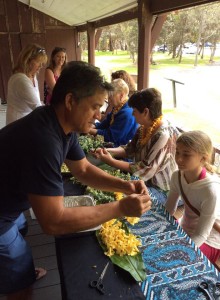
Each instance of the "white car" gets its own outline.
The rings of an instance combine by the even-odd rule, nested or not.
[[[183,53],[186,54],[196,54],[197,52],[197,47],[193,45],[192,45],[188,47],[185,46],[183,49]]]

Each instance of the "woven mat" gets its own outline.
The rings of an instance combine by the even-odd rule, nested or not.
[[[143,257],[147,274],[147,280],[140,285],[147,300],[178,300],[186,300],[207,299],[205,295],[197,289],[199,282],[204,280],[211,284],[209,286],[214,288],[215,281],[220,280],[220,274],[195,245],[178,224],[173,217],[171,217],[161,205],[154,203],[153,208],[142,217],[140,222],[131,229],[133,233],[141,237],[143,246],[141,250]]]

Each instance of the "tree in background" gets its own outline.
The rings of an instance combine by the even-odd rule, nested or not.
[[[220,7],[219,3],[213,3],[208,5],[198,6],[193,8],[176,11],[169,14],[164,24],[157,42],[158,45],[166,45],[172,58],[178,58],[179,63],[181,63],[186,43],[190,43],[197,47],[194,64],[196,67],[199,55],[201,59],[203,59],[204,53],[204,49],[207,44],[211,46],[210,59],[210,63],[214,60],[216,45],[220,40]],[[128,51],[133,64],[136,64],[138,49],[138,23],[136,19],[102,28],[102,32],[96,49],[99,51],[110,51],[114,54],[117,54],[118,49]],[[81,34],[81,45],[82,53],[87,47],[86,34]]]
[[[184,49],[186,43],[190,43],[195,45],[197,49],[195,55],[195,59],[194,64],[196,67],[198,60],[198,55],[202,59],[204,55],[204,49],[207,44],[211,45],[210,61],[214,61],[213,60],[215,53],[217,43],[220,39],[220,25],[219,21],[220,15],[220,8],[219,4],[214,3],[214,4],[205,5],[183,10],[176,12],[172,12],[167,18],[159,37],[157,41],[158,44],[166,44],[169,50],[169,54],[174,58],[179,57],[179,63],[181,62]]]

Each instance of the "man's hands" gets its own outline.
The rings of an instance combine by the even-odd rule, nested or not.
[[[126,197],[119,201],[120,209],[122,212],[124,216],[135,216],[140,217],[144,212],[148,211],[151,207],[151,199],[149,195],[148,190],[143,180],[134,180],[126,182],[130,185],[130,191],[128,187],[125,193],[130,195]]]
[[[129,193],[145,194],[147,194],[148,196],[149,193],[144,181],[142,180],[132,180],[128,182],[131,184],[131,192]]]
[[[121,210],[122,216],[140,217],[143,213],[144,213],[149,210],[150,210],[151,206],[152,202],[151,204],[150,196],[147,194],[133,194],[131,195],[126,197],[119,201],[118,201],[120,212]]]

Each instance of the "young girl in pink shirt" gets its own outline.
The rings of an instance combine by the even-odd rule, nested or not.
[[[213,173],[210,163],[213,149],[211,140],[204,132],[198,131],[191,131],[183,133],[177,140],[176,145],[176,152],[175,159],[179,169],[179,171],[175,171],[172,176],[170,190],[166,204],[166,208],[171,215],[175,213],[180,195],[184,203],[184,210],[183,215],[179,222],[181,226],[184,230],[191,238],[209,260],[214,264],[220,256],[220,180],[218,176]]]

